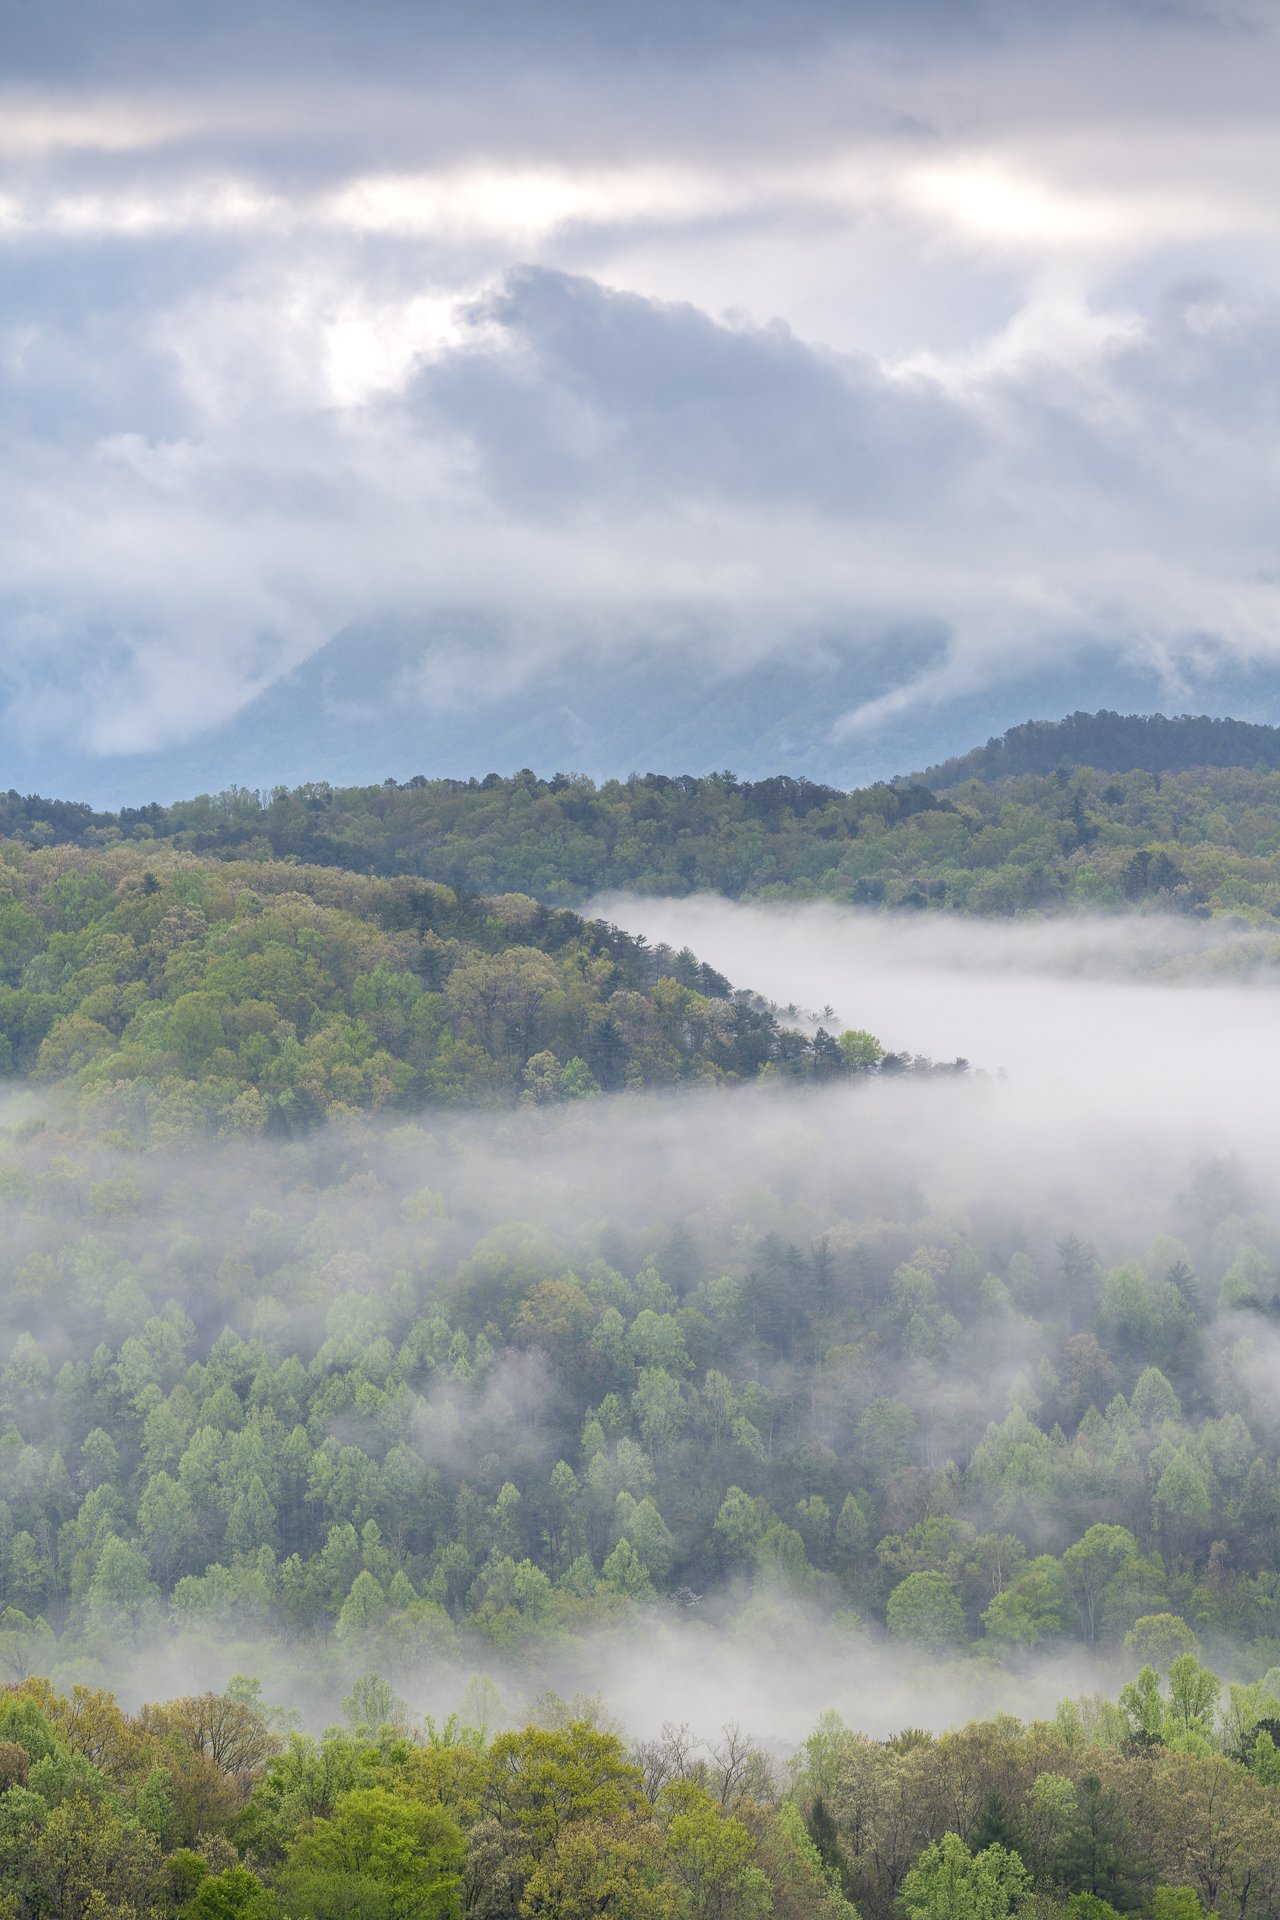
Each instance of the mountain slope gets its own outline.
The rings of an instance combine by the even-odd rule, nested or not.
[[[875,642],[864,635],[834,634],[734,667],[734,637],[612,635],[609,645],[554,646],[541,658],[536,639],[517,650],[509,637],[461,617],[428,632],[390,625],[345,631],[230,718],[170,747],[119,756],[95,755],[60,738],[36,749],[24,741],[20,713],[0,714],[0,786],[73,795],[102,807],[175,799],[237,785],[265,788],[314,780],[353,785],[394,778],[579,771],[599,781],[655,766],[675,773],[727,768],[754,781],[783,771],[845,788],[964,753],[972,742],[1035,713],[1061,713],[1084,703],[1149,712],[1168,697],[1159,679],[1097,654],[964,690],[946,684],[947,643],[936,629],[888,632]],[[1205,710],[1280,717],[1274,689],[1250,677],[1216,675],[1193,690]]]

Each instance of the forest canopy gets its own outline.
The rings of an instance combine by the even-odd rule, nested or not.
[[[995,916],[1030,912],[1152,910],[1274,918],[1280,907],[1280,730],[1224,721],[1144,719],[1105,714],[1029,726],[920,778],[845,791],[793,777],[740,782],[729,772],[674,777],[650,773],[597,784],[578,775],[414,779],[346,789],[322,783],[259,794],[245,789],[110,814],[15,793],[0,798],[0,833],[32,847],[166,843],[210,859],[292,860],[393,877],[415,875],[470,894],[525,893],[549,904],[581,906],[595,894],[619,890],[681,895],[708,889],[735,898],[830,898],[868,907],[947,910]]]
[[[338,1113],[590,1098],[610,1090],[749,1082],[764,1073],[816,1080],[927,1064],[889,1057],[864,1033],[843,1041],[780,1024],[771,1008],[696,959],[516,894],[481,900],[435,882],[382,879],[284,861],[198,859],[170,848],[29,848],[0,844],[0,1070],[44,1084],[69,1082],[98,1115],[157,1143],[211,1131],[227,1135],[298,1131]]]

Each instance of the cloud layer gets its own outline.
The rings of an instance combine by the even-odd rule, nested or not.
[[[831,717],[835,737],[1047,667],[1103,658],[1153,675],[1174,706],[1219,670],[1274,663],[1280,141],[1271,112],[1278,43],[1270,14],[1217,8],[930,6],[538,9],[427,7],[226,9],[175,34],[154,8],[50,9],[24,14],[0,100],[0,358],[5,456],[0,482],[0,679],[11,740],[124,755],[185,738],[227,715],[347,623],[461,610],[502,626],[525,661],[678,635],[728,668],[816,636],[857,653],[901,626],[945,633],[946,651],[882,702]]]

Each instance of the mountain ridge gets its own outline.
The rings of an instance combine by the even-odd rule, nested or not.
[[[459,614],[425,631],[407,624],[345,629],[231,715],[169,745],[112,756],[94,752],[68,735],[40,743],[26,737],[21,709],[0,707],[0,780],[11,789],[77,795],[99,808],[172,801],[237,785],[259,789],[324,780],[341,786],[407,778],[574,771],[600,782],[654,766],[703,772],[726,767],[753,781],[787,770],[842,789],[894,778],[908,768],[946,764],[1034,714],[1067,714],[1085,707],[1133,713],[1156,713],[1169,703],[1169,688],[1156,672],[1116,662],[1101,652],[1009,675],[999,685],[945,691],[949,642],[940,630],[921,627],[869,636],[819,632],[753,659],[731,665],[729,636],[696,633],[551,643],[543,659],[496,626]],[[1203,711],[1280,722],[1278,691],[1254,672],[1213,673],[1179,692]]]

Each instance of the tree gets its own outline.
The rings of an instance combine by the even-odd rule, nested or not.
[[[1097,1522],[1062,1555],[1062,1564],[1088,1643],[1096,1642],[1102,1623],[1102,1605],[1107,1588],[1138,1555],[1138,1543],[1128,1528]]]
[[[1064,1586],[1061,1568],[1050,1556],[1044,1556],[1033,1562],[1019,1578],[996,1594],[981,1616],[988,1639],[1005,1648],[1032,1649],[1043,1639],[1061,1632]]]
[[[870,1531],[865,1510],[851,1492],[845,1496],[836,1524],[834,1540],[836,1558],[846,1578],[851,1576],[866,1556],[870,1542]]]
[[[605,1560],[601,1572],[602,1580],[617,1593],[631,1599],[653,1598],[653,1588],[647,1568],[630,1541],[624,1536]]]
[[[574,1056],[566,1061],[560,1075],[559,1088],[562,1097],[566,1099],[594,1098],[600,1095],[602,1089],[585,1061],[580,1056]]]
[[[909,1920],[1003,1920],[1016,1911],[1020,1899],[1030,1885],[1030,1875],[1017,1855],[997,1843],[972,1856],[958,1835],[949,1832],[923,1852],[901,1883],[898,1902]]]
[[[865,1030],[847,1029],[838,1036],[837,1045],[841,1063],[845,1070],[854,1073],[864,1073],[873,1070],[884,1056],[884,1048],[875,1036]]]
[[[1116,1789],[1105,1786],[1097,1774],[1088,1773],[1078,1781],[1076,1817],[1062,1844],[1059,1867],[1063,1882],[1072,1890],[1093,1895],[1126,1907],[1131,1874],[1128,1850],[1128,1828]]]
[[[753,1862],[754,1847],[748,1830],[738,1819],[724,1813],[710,1794],[693,1780],[673,1780],[659,1793],[656,1812],[666,1837],[673,1873],[683,1888],[690,1920],[747,1920],[768,1914],[772,1904],[767,1878]]]
[[[643,1811],[640,1772],[628,1762],[618,1737],[576,1721],[561,1729],[529,1728],[499,1735],[490,1748],[491,1774],[485,1797],[486,1810],[518,1832],[535,1860],[568,1824],[584,1819],[617,1820]]]
[[[964,1612],[959,1599],[945,1575],[934,1571],[920,1571],[911,1574],[894,1588],[887,1603],[887,1622],[890,1632],[898,1637],[936,1648],[959,1643],[965,1638]]]
[[[1171,1663],[1183,1654],[1195,1654],[1198,1650],[1198,1643],[1192,1630],[1180,1616],[1167,1612],[1144,1616],[1136,1620],[1124,1639],[1125,1650],[1143,1662],[1151,1664],[1160,1672],[1167,1672]]]
[[[335,1636],[340,1640],[358,1643],[368,1638],[387,1613],[387,1596],[377,1579],[365,1568],[356,1575],[349,1593],[341,1609],[335,1629]]]
[[[150,1564],[141,1550],[112,1536],[102,1549],[88,1592],[87,1611],[93,1627],[106,1638],[127,1640],[135,1648],[159,1617],[160,1590],[151,1578]]]
[[[731,1567],[740,1566],[750,1561],[761,1538],[774,1517],[764,1502],[749,1495],[740,1487],[730,1486],[721,1504],[713,1529],[726,1563]]]
[[[607,1915],[610,1920],[678,1920],[676,1890],[663,1874],[661,1837],[649,1820],[625,1819],[621,1821],[582,1820],[573,1824],[543,1853],[526,1880],[519,1911],[528,1920],[594,1920]]]
[[[1169,1666],[1169,1717],[1182,1735],[1208,1735],[1212,1729],[1212,1718],[1222,1685],[1217,1675],[1199,1664],[1193,1653],[1183,1653],[1174,1659]]]
[[[1195,1890],[1186,1886],[1159,1886],[1153,1891],[1150,1912],[1153,1920],[1215,1920],[1215,1916],[1209,1915]]]
[[[236,1865],[202,1877],[187,1909],[193,1920],[271,1920],[277,1909],[274,1898],[257,1876],[244,1867]]]
[[[1054,1772],[1045,1772],[1037,1775],[1030,1787],[1022,1810],[1020,1853],[1037,1876],[1054,1877],[1061,1846],[1077,1815],[1078,1807],[1075,1785],[1068,1777]]]
[[[290,1848],[280,1882],[288,1911],[321,1920],[347,1920],[352,1913],[384,1920],[454,1920],[461,1912],[462,1867],[465,1848],[460,1828],[444,1808],[397,1796],[383,1786],[355,1788],[339,1797],[331,1817],[312,1820]]]
[[[183,1558],[196,1533],[196,1524],[189,1493],[163,1469],[150,1477],[139,1504],[138,1523],[143,1545],[153,1570],[160,1578],[169,1580],[174,1568]]]
[[[778,1920],[858,1920],[855,1911],[844,1898],[837,1874],[828,1869],[794,1799],[785,1799],[763,1829],[757,1845],[757,1859],[772,1888],[774,1914]]]
[[[407,1717],[406,1703],[398,1697],[387,1681],[374,1671],[360,1676],[342,1703],[343,1712],[352,1728],[359,1733],[372,1733],[384,1726],[403,1726]]]
[[[1153,1498],[1153,1517],[1171,1550],[1181,1550],[1193,1543],[1210,1517],[1212,1502],[1208,1479],[1188,1446],[1182,1446],[1171,1458],[1160,1477]]]

